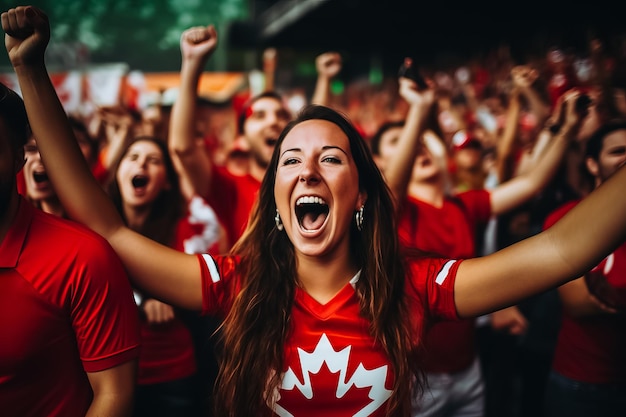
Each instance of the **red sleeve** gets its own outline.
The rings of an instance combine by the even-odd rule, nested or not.
[[[213,257],[207,254],[197,254],[201,269],[202,293],[203,304],[202,309],[202,315],[209,315],[221,317],[225,317],[232,305],[232,301],[237,290],[235,273],[236,259],[231,256],[217,256]]]
[[[424,257],[411,262],[409,265],[409,279],[411,291],[409,292],[409,296],[417,297],[423,305],[430,318],[449,320],[457,320],[459,319],[454,300],[454,285],[458,268],[462,260],[458,260],[439,258],[428,258]]]
[[[131,287],[121,261],[107,242],[103,239],[85,239],[82,243],[79,255],[82,259],[76,261],[81,264],[76,268],[79,275],[73,281],[74,287],[71,292],[71,318],[78,345],[79,354],[86,372],[96,372],[116,366],[138,357],[140,340],[138,314]]]

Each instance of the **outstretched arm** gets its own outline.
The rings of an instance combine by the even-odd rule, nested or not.
[[[47,16],[40,10],[31,6],[21,6],[3,13],[0,17],[5,34],[5,45],[19,82],[32,130],[38,141],[38,145],[50,179],[63,205],[71,217],[89,227],[107,239],[120,257],[135,285],[172,304],[187,308],[200,309],[202,305],[199,264],[196,258],[158,244],[132,231],[125,226],[115,207],[93,177],[79,148],[68,119],[51,82],[44,63],[44,53],[51,34]]]
[[[596,265],[626,239],[626,195],[623,191],[626,184],[626,167],[621,169],[583,200],[559,221],[547,230],[492,254],[479,258],[466,260],[459,268],[455,285],[455,300],[458,312],[463,317],[475,316],[507,306],[515,304],[529,296],[551,289],[579,277]]]
[[[206,199],[209,197],[213,163],[211,156],[202,141],[196,141],[196,105],[199,80],[207,60],[217,46],[217,33],[213,26],[193,27],[183,32],[180,41],[182,58],[179,93],[172,110],[168,143],[171,155],[182,181],[190,185],[194,192]]]

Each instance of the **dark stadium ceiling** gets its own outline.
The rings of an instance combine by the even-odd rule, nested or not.
[[[533,43],[584,45],[592,32],[603,36],[626,30],[626,23],[615,3],[603,0],[586,3],[578,2],[528,0],[523,2],[493,2],[432,0],[427,2],[418,0],[270,0],[253,2],[254,17],[248,21],[232,23],[229,30],[229,43],[235,47],[285,47],[324,50],[380,51],[385,54],[433,55],[444,51],[471,52],[504,43],[523,48],[531,48]]]

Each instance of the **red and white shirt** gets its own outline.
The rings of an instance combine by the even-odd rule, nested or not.
[[[359,299],[353,286],[359,278],[359,274],[326,304],[320,304],[299,287],[296,291],[291,320],[293,327],[285,346],[285,367],[281,386],[277,395],[278,400],[274,413],[280,416],[344,416],[348,415],[369,416],[384,416],[394,379],[390,363],[381,346],[376,343],[369,332],[369,322],[360,316]],[[407,304],[413,316],[407,318],[417,326],[417,334],[421,334],[426,323],[438,319],[458,320],[453,297],[453,290],[456,272],[461,261],[442,259],[425,258],[411,262],[406,287]],[[203,290],[203,314],[225,315],[230,307],[229,301],[239,285],[235,270],[236,259],[231,257],[211,257],[207,255],[201,255]]]

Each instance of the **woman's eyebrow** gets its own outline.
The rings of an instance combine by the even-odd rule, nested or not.
[[[291,151],[296,152],[300,152],[301,150],[301,148],[290,148],[285,150],[281,153],[281,157],[286,153]]]
[[[323,146],[322,149],[324,150],[333,149],[337,149],[339,150],[343,153],[347,155],[347,152],[343,149],[341,147],[332,145],[327,145],[329,146]]]

